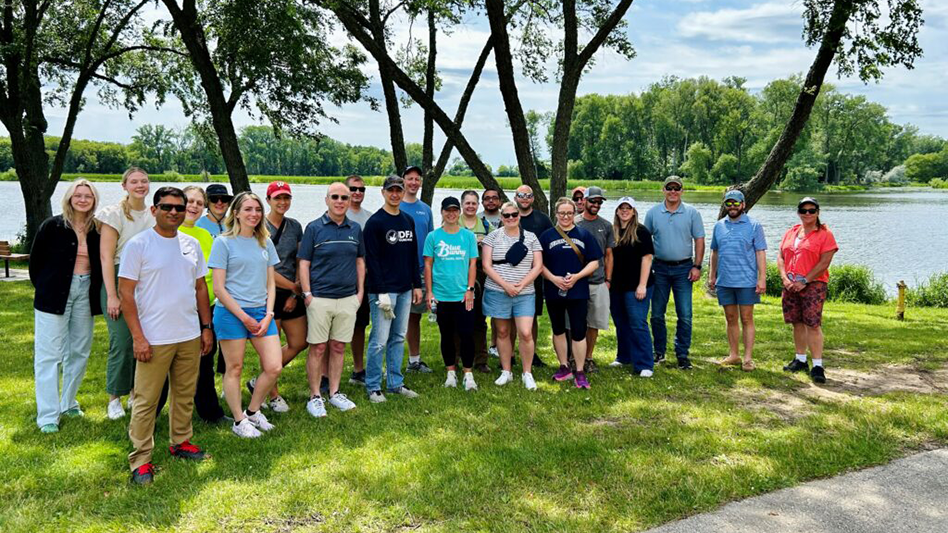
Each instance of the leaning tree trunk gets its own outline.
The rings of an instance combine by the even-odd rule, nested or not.
[[[434,99],[436,79],[437,31],[436,22],[434,11],[429,9],[428,14],[428,30],[429,36],[425,83],[425,92],[429,98]],[[424,114],[424,130],[423,134],[422,167],[425,173],[425,182],[431,181],[433,175],[432,168],[434,157],[433,151],[434,133],[434,122],[430,112],[425,109]]]
[[[554,130],[551,151],[551,178],[550,185],[551,203],[555,202],[558,198],[566,196],[566,192],[568,176],[568,145],[579,80],[579,73],[572,70],[564,73],[561,83],[558,104],[554,125]]]
[[[778,180],[787,160],[791,157],[795,143],[804,129],[818,96],[828,70],[840,45],[846,24],[853,11],[852,2],[847,0],[836,0],[828,25],[816,57],[809,70],[798,97],[791,115],[782,133],[764,163],[752,179],[736,188],[743,191],[747,210],[754,206]],[[719,212],[719,218],[726,216],[723,206]]]
[[[196,7],[193,0],[186,0],[183,9],[178,6],[176,0],[163,0],[188,51],[189,58],[198,74],[207,99],[213,126],[217,135],[223,161],[234,193],[251,190],[248,175],[238,142],[238,138],[232,119],[232,109],[225,96],[219,75],[208,50],[203,28],[198,21]]]
[[[390,66],[379,63],[379,76],[382,87],[389,127],[390,140],[395,168],[395,172],[400,175],[408,165],[408,160],[405,145],[405,141],[400,112],[400,105],[396,91]],[[377,46],[386,51],[387,47],[379,0],[371,0],[369,4],[372,38]]]

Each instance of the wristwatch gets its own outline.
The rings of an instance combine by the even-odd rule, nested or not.
[[[310,292],[303,292],[302,294],[304,298],[307,297],[311,297],[312,295],[312,293]]]
[[[210,324],[201,324],[201,329],[204,330],[212,330],[212,325]]]
[[[476,289],[472,286],[469,286],[467,289],[467,291],[470,291],[472,292]]]
[[[693,264],[693,268],[700,270],[698,271],[702,270],[702,265],[700,264]]]

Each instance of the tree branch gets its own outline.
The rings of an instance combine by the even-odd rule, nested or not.
[[[96,41],[102,23],[108,12],[112,0],[106,0],[105,4],[102,7],[90,33],[82,62],[83,68],[85,68],[90,62],[92,54],[92,50]]]
[[[584,69],[587,63],[622,19],[632,4],[634,0],[621,0],[614,10],[595,34],[579,54],[576,66],[580,70]]]
[[[383,27],[386,25],[388,18],[408,2],[403,0],[397,4],[391,9],[382,16],[381,20],[381,24]]]

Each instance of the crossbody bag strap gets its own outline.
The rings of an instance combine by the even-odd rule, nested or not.
[[[287,224],[287,220],[285,216],[280,226],[271,238],[272,243],[273,242],[274,246],[278,245],[284,230]]]
[[[569,245],[578,257],[581,263],[585,265],[586,262],[584,256],[577,246],[569,236],[557,225],[554,227],[559,234]]]

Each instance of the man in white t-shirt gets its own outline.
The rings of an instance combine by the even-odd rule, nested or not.
[[[133,484],[145,484],[153,481],[154,467],[151,462],[157,403],[166,378],[170,381],[169,427],[171,456],[198,461],[205,459],[204,451],[191,443],[193,403],[201,356],[209,352],[213,341],[209,298],[205,279],[207,269],[198,240],[177,231],[185,218],[186,197],[181,190],[173,187],[161,187],[155,194],[151,211],[156,221],[154,228],[139,233],[126,244],[121,257],[119,280],[122,310],[133,340],[133,351],[137,362],[135,375],[136,397],[129,426],[129,434],[134,450],[129,456]]]

